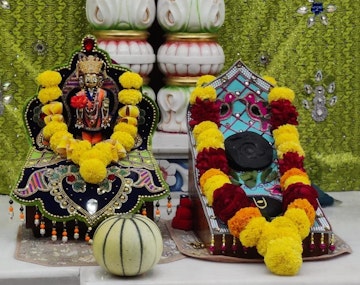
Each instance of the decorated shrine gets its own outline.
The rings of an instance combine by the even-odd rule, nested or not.
[[[303,278],[312,261],[330,262],[329,274],[340,276],[334,260],[347,267],[348,259],[355,259],[348,230],[342,233],[344,223],[353,228],[351,216],[335,216],[341,211],[356,211],[360,184],[358,178],[359,158],[357,102],[359,83],[359,6],[353,1],[260,1],[140,0],[98,0],[31,2],[5,0],[0,4],[3,65],[0,69],[0,136],[3,146],[0,150],[2,176],[0,190],[4,211],[14,228],[15,260],[48,266],[94,266],[108,277],[91,277],[83,283],[135,275],[141,282],[156,275],[159,263],[190,263],[201,268],[204,260],[213,261],[226,271],[235,263],[238,267],[249,266],[265,278],[267,273]],[[211,270],[205,279],[197,272],[193,280],[216,279]],[[186,275],[174,265],[173,272]],[[166,276],[164,285],[173,277]]]

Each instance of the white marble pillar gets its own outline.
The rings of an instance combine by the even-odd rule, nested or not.
[[[153,23],[156,17],[156,7],[155,0],[86,0],[86,15],[88,21],[94,29],[93,33],[97,38],[99,48],[104,49],[115,63],[129,68],[133,71],[139,73],[144,79],[144,92],[155,100],[155,93],[147,84],[149,81],[148,77],[153,69],[156,58],[153,48],[147,41],[149,34],[147,30]]]
[[[157,3],[157,19],[159,24],[166,34],[166,41],[160,47],[157,52],[157,63],[160,70],[165,76],[166,85],[160,89],[157,95],[157,102],[161,111],[161,119],[157,129],[164,132],[181,133],[187,133],[186,122],[186,110],[189,100],[189,96],[198,78],[203,75],[218,75],[221,71],[223,67],[225,59],[223,50],[217,42],[217,32],[223,23],[225,18],[225,5],[223,0],[159,0]]]

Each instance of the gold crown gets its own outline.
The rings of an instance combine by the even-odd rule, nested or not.
[[[90,56],[80,58],[78,62],[78,67],[81,73],[82,72],[84,74],[90,74],[94,73],[95,74],[99,74],[100,72],[104,62],[99,58],[92,55],[88,55]]]

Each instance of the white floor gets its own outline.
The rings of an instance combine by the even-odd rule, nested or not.
[[[297,276],[289,277],[280,277],[269,273],[263,264],[234,264],[210,262],[189,258],[166,264],[158,265],[148,272],[135,278],[123,278],[112,276],[97,266],[91,267],[46,267],[20,261],[14,259],[14,255],[18,223],[9,220],[7,216],[8,196],[0,196],[1,217],[0,222],[0,285],[34,284],[39,285],[65,285],[79,284],[83,285],[144,284],[168,285],[173,284],[225,284],[320,284],[335,285],[360,284],[360,191],[356,192],[343,192],[329,193],[334,197],[343,202],[338,205],[325,208],[325,212],[332,225],[334,232],[351,246],[353,253],[323,261],[309,262],[304,262],[300,272]]]

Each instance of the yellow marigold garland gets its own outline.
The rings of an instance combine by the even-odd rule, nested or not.
[[[285,187],[285,183],[287,179],[291,177],[296,175],[297,176],[303,176],[307,178],[308,177],[307,173],[300,169],[296,168],[292,168],[288,170],[280,177],[280,184],[281,188],[285,190],[288,187]]]
[[[201,152],[204,148],[210,148],[210,147],[218,149],[217,148],[225,149],[224,142],[224,141],[225,140],[214,137],[211,137],[198,143],[196,147],[197,152]]]
[[[200,178],[199,181],[201,189],[204,187],[204,183],[205,184],[207,179],[213,176],[217,175],[221,175],[226,176],[226,174],[219,169],[212,168],[203,173],[205,174],[203,174]]]
[[[309,202],[307,199],[303,199],[299,198],[297,199],[296,199],[291,203],[288,205],[287,209],[297,208],[303,210],[307,216],[310,222],[310,226],[314,224],[316,215],[315,209],[313,207]]]
[[[204,121],[200,123],[193,128],[193,135],[195,139],[196,141],[198,137],[198,136],[203,132],[209,129],[218,129],[218,127],[215,122],[209,121]]]
[[[59,155],[72,161],[80,166],[79,172],[84,181],[89,183],[98,184],[103,181],[106,177],[107,172],[106,168],[111,162],[115,162],[125,157],[127,152],[131,150],[135,144],[135,138],[137,134],[137,118],[140,112],[136,105],[141,102],[142,98],[141,88],[143,81],[139,74],[129,71],[124,72],[119,78],[119,82],[125,89],[121,90],[118,95],[119,103],[126,105],[119,109],[118,113],[121,118],[115,128],[114,132],[109,140],[103,141],[92,146],[90,142],[74,139],[71,133],[68,132],[67,126],[63,121],[63,107],[61,102],[57,101],[62,94],[61,90],[58,86],[61,81],[61,76],[59,72],[55,71],[45,71],[37,76],[37,81],[40,86],[38,98],[43,105],[42,112],[46,115],[44,121],[46,124],[42,131],[44,139],[49,142],[51,150]]]
[[[306,213],[303,209],[299,208],[289,208],[285,212],[283,217],[287,218],[292,221],[293,224],[296,225],[298,231],[302,241],[304,239],[309,235],[310,231],[311,223]]]
[[[242,242],[242,245],[246,247],[255,247],[257,244],[260,238],[263,229],[266,225],[268,223],[265,218],[261,216],[262,217],[255,217],[250,220],[244,229],[240,232],[239,237],[239,238]]]
[[[210,86],[203,87],[201,86],[197,86],[192,92],[190,96],[190,104],[194,104],[195,103],[197,98],[204,100],[215,101],[216,99],[216,92],[214,88]]]
[[[250,220],[256,217],[261,217],[262,215],[260,211],[257,207],[244,207],[246,208],[242,208],[236,212],[235,216],[232,217],[228,222],[228,227],[231,234],[236,237],[239,237],[240,232],[245,229]]]
[[[208,145],[210,144],[206,141],[210,141],[209,140],[218,142],[218,144],[223,144],[224,142],[224,137],[221,131],[217,128],[212,128],[205,130],[198,135],[197,140],[197,144],[200,145]]]
[[[279,275],[291,276],[296,275],[299,271],[302,265],[302,252],[300,249],[294,248],[294,244],[298,244],[293,238],[289,237],[281,237],[276,239],[269,242],[269,244],[266,256],[264,258],[264,262],[269,270],[273,273]]]
[[[295,98],[295,94],[293,90],[289,88],[285,87],[275,87],[270,91],[268,95],[268,100],[270,104],[273,101],[281,100],[281,99],[290,101],[292,103]]]
[[[203,193],[207,198],[208,205],[211,206],[213,202],[213,195],[214,191],[223,186],[223,185],[227,183],[232,183],[227,175],[223,175],[219,174],[221,175],[215,175],[208,178],[204,184],[202,190]]]
[[[305,153],[303,149],[299,143],[291,141],[287,142],[285,142],[281,144],[277,147],[277,152],[278,158],[282,159],[284,154],[288,152],[295,152],[304,157],[305,155]]]
[[[197,80],[196,85],[197,86],[203,86],[207,84],[216,79],[216,77],[212,75],[206,75],[202,76]]]

